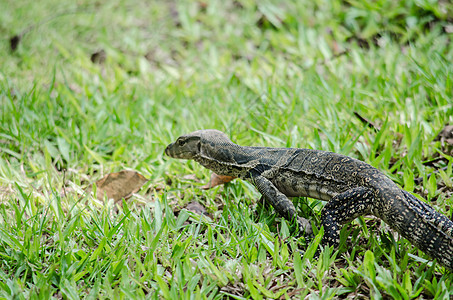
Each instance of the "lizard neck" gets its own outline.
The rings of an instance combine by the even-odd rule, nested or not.
[[[250,147],[245,147],[237,145],[231,142],[219,143],[216,144],[207,142],[202,145],[200,155],[194,158],[198,163],[220,175],[224,175],[242,178],[247,177],[249,170],[254,166],[250,163],[254,160],[252,153],[249,150]]]

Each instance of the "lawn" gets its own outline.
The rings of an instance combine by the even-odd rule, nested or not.
[[[224,131],[239,145],[308,148],[331,151],[351,156],[373,165],[405,189],[451,218],[453,209],[453,139],[439,134],[453,119],[453,3],[444,0],[308,1],[192,1],[82,0],[0,1],[0,183],[0,299],[241,299],[424,298],[449,299],[453,291],[453,273],[432,260],[374,216],[361,217],[343,227],[339,249],[322,248],[319,258],[314,255],[321,237],[320,214],[325,202],[308,198],[293,199],[299,215],[311,220],[320,230],[314,237],[300,235],[292,224],[276,216],[273,210],[259,205],[260,193],[247,181],[236,180],[207,190],[200,188],[209,181],[210,172],[194,162],[172,159],[163,154],[165,147],[180,135],[208,127]],[[127,200],[97,199],[90,191],[103,176],[123,170],[135,170],[147,178],[146,183]],[[196,202],[205,213],[201,215],[186,205]]]

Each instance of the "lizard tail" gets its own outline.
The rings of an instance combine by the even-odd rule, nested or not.
[[[425,223],[429,228],[419,228],[420,232],[424,232],[419,241],[417,246],[426,253],[439,261],[443,265],[453,271],[453,222],[446,216],[438,212],[433,208],[406,191],[402,190],[403,193],[407,201],[415,208],[414,211],[426,221]]]

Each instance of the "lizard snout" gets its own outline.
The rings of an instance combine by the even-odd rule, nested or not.
[[[167,156],[172,156],[171,153],[171,147],[172,147],[174,143],[169,144],[165,149],[164,152]]]

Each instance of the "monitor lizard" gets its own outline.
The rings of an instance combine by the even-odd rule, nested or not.
[[[362,161],[340,154],[318,150],[293,148],[248,147],[235,144],[221,131],[209,129],[196,131],[180,137],[165,148],[165,153],[170,157],[182,159],[192,159],[218,174],[236,177],[250,181],[279,214],[289,220],[297,220],[299,227],[309,233],[312,229],[309,220],[297,216],[295,208],[289,197],[308,197],[328,201],[321,212],[321,223],[324,228],[323,245],[338,246],[341,226],[363,215],[373,215],[381,219],[417,247],[446,267],[453,270],[453,222],[408,192],[401,189],[391,180],[377,169]]]

